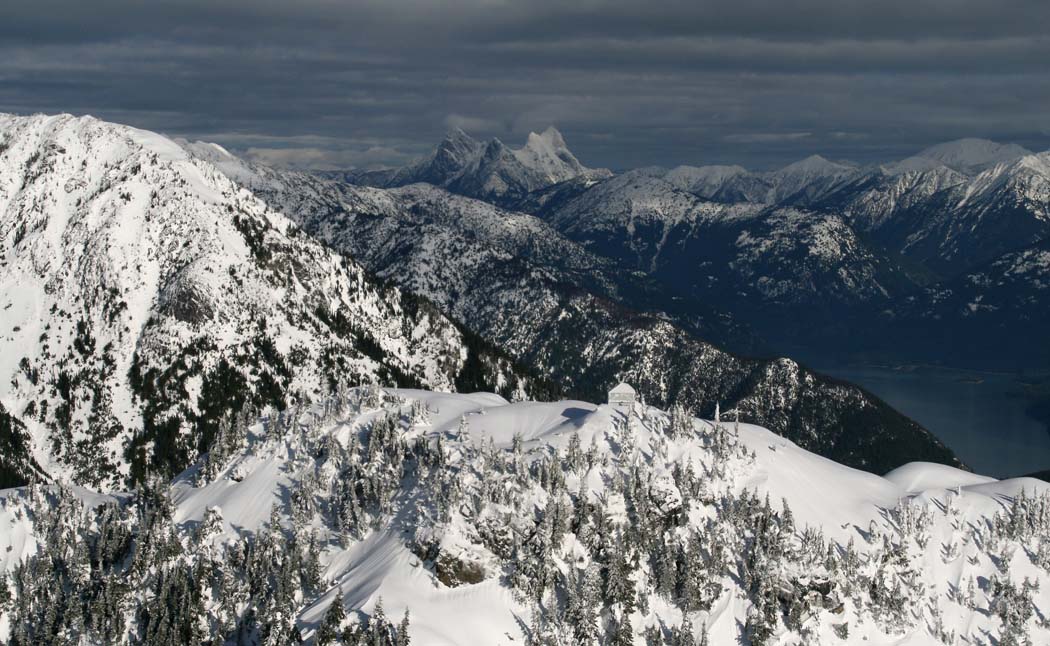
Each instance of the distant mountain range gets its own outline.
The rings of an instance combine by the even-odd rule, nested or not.
[[[829,322],[847,320],[855,332],[857,322],[874,321],[862,336],[888,349],[936,360],[954,354],[952,361],[971,360],[1005,366],[1041,366],[1050,360],[1050,346],[1041,330],[1027,322],[1049,307],[1043,276],[1050,270],[1042,251],[1050,234],[1050,153],[1034,154],[1018,146],[970,139],[935,146],[899,162],[871,168],[854,168],[834,163],[810,163],[812,171],[801,185],[783,181],[784,171],[766,175],[735,174],[713,191],[700,182],[686,189],[701,198],[725,203],[743,195],[763,178],[773,187],[762,197],[749,199],[749,203],[768,204],[769,218],[784,206],[835,218],[850,230],[843,235],[823,237],[837,248],[864,248],[876,259],[881,271],[868,271],[869,279],[849,287],[868,307],[839,309],[804,322],[821,335],[836,328]],[[847,283],[854,279],[858,265],[845,255],[836,276]],[[809,274],[802,269],[787,272],[799,278],[797,287],[804,290]],[[774,278],[785,263],[777,262],[759,279]],[[837,292],[833,284],[820,290],[835,299]],[[740,309],[720,301],[729,312],[740,313]],[[966,350],[960,358],[952,348]]]
[[[172,141],[156,134],[98,120],[65,116],[0,117],[0,304],[5,328],[0,336],[0,431],[2,484],[57,477],[102,490],[177,472],[212,446],[224,427],[267,406],[284,407],[364,383],[500,393],[509,398],[552,398],[563,392],[599,396],[614,380],[630,379],[649,400],[711,411],[720,404],[840,461],[879,472],[916,458],[958,464],[953,454],[926,431],[862,390],[812,374],[789,360],[740,360],[710,342],[753,345],[753,336],[729,314],[678,295],[644,273],[624,270],[619,260],[592,253],[545,220],[423,185],[382,190],[246,164],[215,145]],[[598,181],[586,173],[569,181]]]
[[[1049,306],[1040,275],[1050,271],[1040,250],[1050,235],[1050,153],[1033,153],[1020,146],[968,138],[933,146],[897,162],[868,166],[833,161],[814,155],[775,171],[752,172],[738,166],[680,166],[673,169],[644,168],[613,176],[570,165],[562,175],[495,194],[471,180],[481,146],[456,130],[424,161],[383,175],[335,174],[329,178],[387,186],[422,181],[538,217],[593,254],[614,259],[623,267],[649,277],[687,301],[723,312],[752,327],[773,350],[785,351],[801,345],[816,348],[1008,367],[1041,366],[1050,360],[1050,346],[1038,326],[1025,323]],[[1017,258],[1024,258],[1025,274],[1007,273]],[[565,159],[577,160],[552,131]],[[451,175],[431,172],[437,167],[456,169]]]

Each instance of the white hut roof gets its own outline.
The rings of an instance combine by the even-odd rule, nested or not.
[[[626,383],[620,383],[608,392],[611,394],[636,394],[636,390]]]

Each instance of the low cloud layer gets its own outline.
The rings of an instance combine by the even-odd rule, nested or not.
[[[518,144],[529,131],[556,124],[585,164],[618,168],[654,164],[738,163],[757,168],[775,166],[814,153],[868,163],[903,156],[932,143],[970,135],[1014,142],[1039,150],[1050,148],[1050,36],[1050,2],[1031,0],[801,0],[789,4],[739,0],[720,2],[653,1],[365,0],[350,3],[316,0],[292,3],[258,0],[172,2],[17,0],[0,8],[0,111],[85,113],[190,138],[211,140],[260,160],[299,168],[396,165],[425,152],[451,126]]]

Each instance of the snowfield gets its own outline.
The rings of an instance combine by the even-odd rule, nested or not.
[[[157,635],[141,625],[160,575],[184,564],[208,563],[222,573],[202,580],[193,626],[203,636],[219,634],[231,643],[260,643],[292,625],[309,642],[326,643],[332,627],[389,625],[390,644],[406,629],[413,644],[731,644],[993,644],[1050,643],[1050,485],[1030,478],[998,481],[937,464],[911,463],[882,477],[840,466],[758,426],[691,418],[681,408],[670,413],[639,405],[627,409],[578,401],[509,403],[498,396],[362,387],[313,406],[265,416],[249,428],[230,431],[224,457],[210,456],[175,479],[159,496],[171,500],[168,520],[144,521],[147,494],[101,497],[83,490],[36,486],[0,494],[0,571],[7,573],[13,601],[0,605],[0,636],[9,640],[33,612],[21,609],[20,598],[40,599],[48,580],[27,578],[43,554],[57,562],[78,562],[56,525],[92,544],[103,508],[139,529],[126,557],[109,566],[129,577],[118,635]],[[246,554],[268,554],[275,564],[302,553],[303,574],[284,596],[253,587],[260,565],[238,569]],[[177,550],[147,549],[146,536],[169,535]],[[408,609],[408,629],[392,626]],[[345,619],[331,609],[341,602]],[[68,511],[56,521],[52,509]]]

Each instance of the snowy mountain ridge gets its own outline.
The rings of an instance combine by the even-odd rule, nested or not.
[[[1024,347],[1045,347],[1040,335],[1026,328],[1024,341],[1014,338],[1007,315],[994,315],[995,324],[984,327],[997,348],[982,348],[982,337],[965,318],[970,316],[954,296],[943,300],[950,308],[934,302],[971,272],[983,272],[989,263],[1009,264],[1010,255],[1050,239],[1050,166],[1048,153],[1033,154],[1018,146],[968,138],[932,147],[898,162],[871,167],[859,167],[814,156],[776,171],[759,173],[723,166],[637,169],[586,186],[568,181],[520,202],[518,207],[541,216],[592,253],[612,257],[699,302],[714,303],[750,327],[773,346],[824,348],[834,338],[847,350],[865,352],[854,343],[859,336],[895,355],[941,360],[944,352],[927,353],[930,326],[918,313],[938,310],[946,338],[958,339],[979,364],[987,360],[1006,365],[1041,365]],[[1038,281],[1010,280],[1007,301],[1042,303]],[[963,292],[989,301],[1000,300],[996,293],[979,294],[972,282]],[[865,335],[854,335],[858,325],[870,329]],[[906,349],[898,341],[905,337],[912,339]]]
[[[438,304],[443,311],[576,397],[597,397],[610,379],[630,378],[652,403],[680,403],[708,411],[719,401],[745,409],[747,418],[790,437],[811,450],[858,467],[882,472],[913,458],[957,464],[956,458],[929,432],[856,387],[826,379],[785,358],[756,360],[734,356],[712,341],[740,333],[734,321],[701,303],[691,304],[672,292],[662,293],[623,269],[624,263],[614,255],[582,246],[556,229],[556,221],[505,210],[431,186],[414,185],[397,189],[364,188],[311,175],[251,165],[231,157],[220,163],[271,206],[297,221],[306,231],[363,263],[370,271]],[[765,240],[782,220],[793,220],[790,238],[801,237],[814,274],[839,276],[843,264],[845,280],[836,277],[836,296],[867,287],[862,272],[874,270],[853,241],[836,239],[845,227],[833,218],[786,212],[759,219],[753,206],[741,205],[735,226],[745,227],[750,235],[740,238],[740,229],[731,229],[726,245],[739,253],[741,272],[764,272],[761,257],[765,247],[789,257],[798,253],[792,239]],[[735,208],[703,202],[645,174],[628,173],[593,186],[577,199],[585,201],[619,187],[632,203],[636,194],[654,200],[629,211],[639,235],[669,209],[662,197],[668,196],[700,208],[681,225],[688,231],[698,225],[693,217],[716,224]],[[785,299],[790,295],[785,277],[760,281],[770,298]],[[596,227],[621,222],[620,214],[611,210],[591,218]]]
[[[939,277],[952,278],[965,271],[978,267],[1002,254],[1040,241],[1050,234],[1050,167],[1045,154],[1030,154],[991,164],[979,172],[968,175],[937,162],[932,165],[878,172],[846,182],[809,203],[808,208],[838,213],[886,248],[918,263]]]
[[[707,199],[723,202],[746,202],[772,204],[785,202],[805,206],[826,199],[835,199],[834,194],[852,184],[866,184],[883,177],[891,179],[909,175],[907,181],[915,183],[914,177],[929,174],[933,179],[952,174],[960,184],[976,179],[980,175],[1001,165],[1009,166],[1034,153],[1016,144],[1002,144],[985,139],[965,138],[931,146],[904,159],[868,166],[860,166],[846,162],[832,162],[817,154],[772,171],[753,172],[738,166],[679,166],[669,171],[651,172],[655,176],[662,176],[677,187]],[[936,179],[937,184],[943,184],[943,179]]]
[[[752,172],[739,165],[678,166],[668,171],[654,171],[649,174],[668,180],[677,188],[694,194],[702,198],[722,202],[745,202],[765,204],[774,204],[793,199],[797,200],[819,194],[834,185],[859,173],[861,169],[854,164],[830,161],[817,153],[775,170],[763,172]]]
[[[29,440],[17,449],[49,476],[106,489],[159,472],[176,473],[208,447],[222,419],[240,411],[320,396],[335,386],[365,383],[421,384],[452,390],[473,353],[460,328],[428,305],[375,282],[359,265],[323,247],[213,166],[160,135],[86,117],[0,116],[0,384],[0,404],[25,427]],[[493,378],[514,390],[524,388],[505,359],[481,359]]]
[[[1032,154],[1028,149],[1016,144],[1001,144],[987,139],[971,138],[965,138],[938,144],[920,151],[916,156],[937,161],[955,170],[966,173],[979,172],[1001,163],[1008,163]]]
[[[820,307],[833,302],[853,303],[885,300],[895,288],[896,273],[860,238],[845,219],[835,214],[788,206],[768,206],[758,203],[724,203],[708,201],[648,172],[630,171],[598,184],[541,214],[561,232],[595,253],[616,259],[627,267],[644,272],[686,294],[695,294],[699,302],[717,302],[730,311],[745,313],[739,307],[800,306]],[[830,162],[811,160],[783,177],[803,176],[815,169],[828,169]],[[761,327],[760,314],[750,324]]]
[[[519,644],[727,644],[862,643],[903,646],[963,643],[1043,644],[1050,633],[1050,485],[1031,479],[998,481],[940,465],[910,463],[881,478],[825,460],[760,427],[643,406],[599,406],[581,401],[509,403],[489,393],[457,394],[358,387],[316,404],[225,429],[221,447],[170,483],[108,498],[65,487],[32,487],[0,493],[0,637],[18,645],[62,640],[168,642],[355,644]]]

